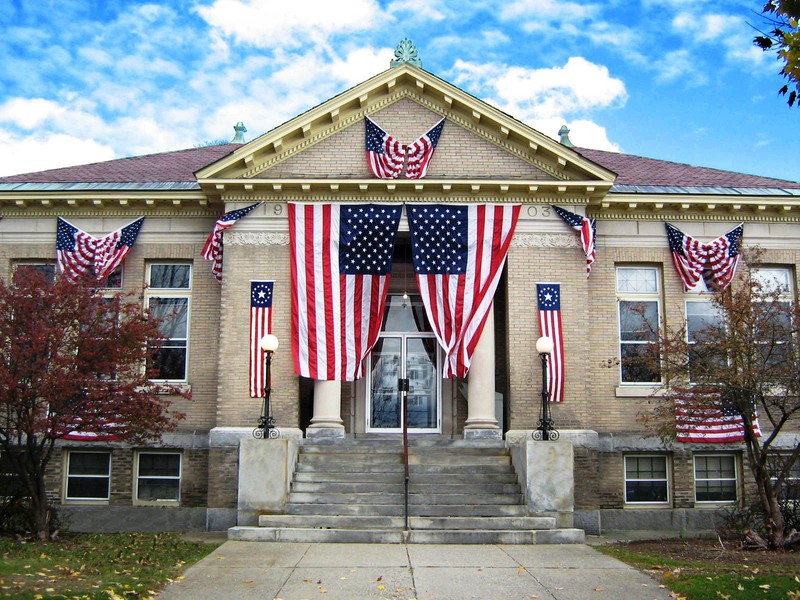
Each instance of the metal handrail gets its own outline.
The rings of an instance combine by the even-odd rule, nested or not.
[[[407,398],[409,387],[409,380],[401,377],[398,381],[398,388],[402,404],[403,438],[404,485],[404,530],[409,531],[409,501],[409,461],[408,452],[409,448],[408,441],[408,417]]]

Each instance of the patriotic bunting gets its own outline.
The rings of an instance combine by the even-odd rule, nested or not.
[[[745,437],[744,420],[735,406],[726,402],[716,394],[710,394],[705,398],[701,398],[699,394],[695,394],[695,399],[679,398],[675,400],[676,426],[676,438],[678,442],[689,443],[722,443],[743,441]],[[761,437],[760,425],[757,418],[754,414],[752,424],[755,437]]]
[[[393,179],[399,176],[404,165],[406,147],[389,135],[367,116],[365,120],[366,128],[366,154],[369,167],[374,176],[381,179]]]
[[[407,205],[411,240],[413,266],[425,309],[439,343],[446,353],[443,377],[465,377],[469,370],[474,349],[480,337],[504,264],[520,211],[520,205],[499,205]]]
[[[263,203],[259,202],[247,207],[227,212],[217,220],[212,231],[207,240],[201,253],[206,260],[212,261],[212,273],[218,281],[222,282],[223,260],[223,232],[232,226],[240,219]]]
[[[444,125],[445,119],[443,118],[425,134],[406,148],[406,154],[408,161],[406,168],[406,179],[421,179],[426,175],[431,160],[436,147]]]
[[[261,339],[272,331],[272,315],[273,281],[251,281],[250,312],[250,354],[249,377],[249,391],[250,397],[264,397],[264,388],[269,384],[265,380],[265,354],[260,345]]]
[[[58,269],[73,283],[82,276],[91,273],[99,280],[103,280],[122,264],[135,242],[144,221],[143,217],[101,238],[97,238],[79,229],[59,216],[57,222],[57,238],[56,249]]]
[[[596,223],[594,219],[587,218],[553,205],[552,207],[563,220],[574,229],[580,232],[583,249],[586,256],[586,263],[587,277],[589,276],[593,263],[596,259]]]
[[[669,223],[665,223],[674,266],[683,283],[685,292],[694,288],[702,277],[709,289],[724,290],[730,285],[738,264],[743,232],[743,223],[724,235],[708,243],[703,243],[685,234]]]
[[[565,382],[564,369],[564,351],[562,329],[562,319],[560,305],[560,283],[537,283],[537,299],[540,333],[541,337],[549,337],[553,342],[553,351],[548,360],[548,379],[547,386],[549,402],[563,403]]]
[[[357,205],[288,203],[292,292],[292,348],[296,374],[314,379],[352,381],[365,375],[365,361],[376,341],[380,332],[391,269],[393,248],[402,210],[402,205],[361,204]]]

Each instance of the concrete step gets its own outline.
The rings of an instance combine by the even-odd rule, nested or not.
[[[288,527],[311,528],[347,529],[403,529],[405,520],[402,515],[386,516],[339,515],[260,515],[258,522],[260,527]],[[554,529],[556,519],[546,517],[419,517],[409,516],[409,529],[440,530],[533,530]]]
[[[375,494],[384,493],[391,494],[404,492],[404,485],[402,481],[393,483],[375,482],[364,482],[294,481],[291,486],[291,492],[324,494],[335,493],[364,494]],[[412,478],[409,483],[409,494],[516,494],[520,494],[520,488],[517,483],[505,484],[476,482],[472,483],[459,482],[429,483],[418,483]]]
[[[546,531],[468,530],[413,530],[408,531],[388,529],[367,529],[363,530],[263,527],[240,527],[228,529],[228,539],[242,541],[296,542],[377,543],[465,544],[548,544],[585,543],[585,536],[583,530],[573,529],[559,529]]]
[[[350,462],[331,463],[324,466],[323,470],[318,463],[311,464],[297,462],[296,469],[297,472],[318,472],[322,471],[331,473],[336,472],[343,472],[350,473],[354,472],[353,464],[351,460]],[[399,462],[395,464],[388,463],[362,464],[358,465],[358,472],[365,473],[404,473],[404,468],[403,463]]]
[[[304,464],[324,466],[330,464],[338,464],[342,463],[350,466],[352,470],[357,470],[362,464],[403,464],[403,459],[401,455],[394,453],[375,453],[354,455],[346,453],[303,453],[298,456],[298,463]]]
[[[361,494],[343,493],[290,492],[289,497],[289,503],[301,503],[318,504],[322,503],[343,504],[404,504],[404,493],[365,493]],[[409,493],[409,504],[416,505],[446,505],[521,504],[522,500],[521,494],[475,494],[471,493],[437,494],[427,494]]]
[[[363,472],[341,472],[296,471],[294,475],[293,482],[314,482],[319,483],[323,482],[356,483],[381,483],[385,484],[394,483],[398,483],[402,484],[404,481],[403,469],[395,472],[381,472],[377,473]]]
[[[514,473],[513,465],[510,463],[493,464],[409,464],[410,473],[435,474],[466,474],[470,475],[497,474],[505,474]]]
[[[504,504],[498,505],[484,504],[482,505],[444,505],[440,506],[424,505],[409,505],[409,514],[413,516],[436,517],[502,517],[523,517],[527,515],[526,507],[514,504]],[[402,516],[404,508],[402,503],[396,504],[349,504],[318,503],[312,504],[302,503],[298,504],[290,503],[285,506],[285,514],[300,515],[323,515]]]
[[[555,528],[556,522],[554,517],[533,517],[529,516],[507,517],[502,516],[496,517],[488,517],[484,516],[476,517],[448,516],[444,517],[409,517],[409,525],[410,529],[431,530],[451,530],[455,529],[466,530],[548,530]]]

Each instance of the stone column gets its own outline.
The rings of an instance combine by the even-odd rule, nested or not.
[[[475,348],[468,377],[468,415],[465,425],[464,438],[479,438],[502,439],[502,434],[495,416],[495,350],[494,305],[492,304],[487,316],[486,322],[480,338]]]
[[[313,416],[306,432],[306,437],[344,437],[344,426],[341,416],[341,382],[336,381],[314,380],[314,399]]]

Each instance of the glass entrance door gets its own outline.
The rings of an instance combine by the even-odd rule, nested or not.
[[[398,390],[398,379],[405,378],[409,379],[408,406],[408,428],[410,432],[425,433],[435,433],[441,431],[440,376],[438,343],[429,330],[419,297],[389,296],[383,332],[371,354],[368,376],[367,421],[367,431],[392,433],[401,432],[403,425],[403,414],[401,396]]]

